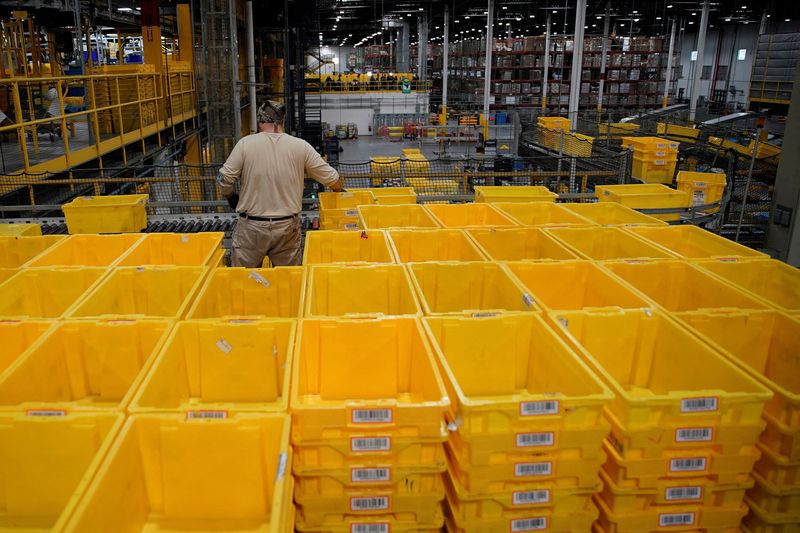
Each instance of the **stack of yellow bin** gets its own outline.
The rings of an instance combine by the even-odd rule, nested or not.
[[[562,145],[561,140],[563,135],[569,134],[571,125],[568,118],[560,117],[538,117],[537,121],[537,125],[539,132],[539,144],[543,145],[551,150],[558,151]]]
[[[677,163],[678,143],[657,137],[622,137],[622,148],[625,149],[632,145],[634,151],[631,175],[635,178],[648,183],[672,183]]]
[[[355,190],[341,193],[331,192],[323,192],[319,194],[319,205],[321,229],[326,230],[355,230],[359,228],[357,205],[376,204],[374,193],[367,190]]]

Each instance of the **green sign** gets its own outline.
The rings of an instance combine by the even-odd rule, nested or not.
[[[411,84],[410,80],[402,80],[401,85],[401,90],[403,94],[407,94],[411,93]]]

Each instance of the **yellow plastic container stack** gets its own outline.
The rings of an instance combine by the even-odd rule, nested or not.
[[[408,204],[404,205],[366,205],[358,207],[360,226],[365,229],[417,228],[440,228],[439,224],[423,206],[416,204]]]
[[[539,144],[540,144],[551,150],[558,151],[561,146],[561,136],[569,133],[571,125],[569,118],[559,117],[537,117],[537,127],[539,131]]]
[[[456,229],[423,230],[397,229],[387,231],[395,255],[400,263],[435,261],[482,261],[488,259],[485,255],[467,235],[464,230]]]
[[[474,186],[475,202],[481,203],[514,202],[553,202],[557,199],[558,195],[550,191],[545,186]]]
[[[378,186],[382,185],[386,181],[393,181],[401,179],[401,160],[397,157],[372,157],[370,160],[370,172],[372,176],[372,184]]]
[[[441,226],[445,228],[495,227],[509,227],[518,226],[515,222],[491,205],[483,203],[466,203],[462,204],[438,204],[425,206]]]
[[[598,123],[598,127],[599,137],[605,137],[618,138],[629,135],[636,132],[640,127],[640,125],[632,123]]]
[[[594,498],[600,513],[598,524],[600,530],[608,532],[682,530],[722,531],[735,530],[748,510],[743,501],[744,492],[754,484],[748,475],[761,454],[755,445],[763,428],[761,414],[772,393],[768,388],[663,312],[655,310],[619,310],[590,310],[552,313],[553,322],[559,324],[562,334],[615,395],[605,412],[612,429],[603,446],[608,458],[602,470],[603,492]]]
[[[375,194],[368,190],[355,190],[341,193],[331,192],[322,192],[319,196],[319,203],[321,230],[354,230],[359,228],[358,214],[357,207],[361,205],[376,204]]]
[[[443,526],[442,502],[445,497],[441,474],[445,470],[444,443],[446,436],[444,415],[449,403],[433,352],[418,317],[376,319],[305,319],[300,326],[292,375],[291,401],[294,454],[294,473],[296,477],[297,531],[420,531],[437,530]]]
[[[448,532],[461,532],[550,530],[557,531],[588,531],[598,514],[590,499],[600,488],[598,473],[605,458],[601,445],[609,427],[603,418],[603,409],[613,396],[570,348],[553,332],[537,314],[523,313],[514,315],[476,318],[460,317],[427,317],[425,321],[435,346],[451,401],[447,419],[451,431],[446,445],[448,472],[445,478],[448,504]]]
[[[701,130],[693,127],[683,126],[675,124],[668,124],[660,122],[657,125],[657,133],[663,135],[667,138],[677,142],[691,143],[695,143],[699,137]]]
[[[672,183],[677,162],[678,143],[657,137],[622,137],[622,148],[626,149],[631,145],[634,152],[631,176],[647,183]]]
[[[690,195],[693,206],[707,205],[720,201],[723,195],[727,181],[726,175],[722,173],[704,172],[678,171],[676,181],[678,190],[682,190]],[[710,213],[714,213],[717,209],[710,209],[703,212]]]
[[[668,223],[651,216],[643,214],[635,210],[615,202],[599,202],[597,203],[570,203],[558,204],[569,210],[598,225],[607,226],[662,226]]]
[[[676,190],[661,184],[627,184],[625,185],[599,185],[594,189],[600,203],[609,201],[616,202],[634,209],[679,209],[691,206],[691,198],[687,192]],[[676,213],[658,213],[649,215],[661,220],[670,221],[680,220],[680,212]]]
[[[595,223],[579,215],[560,204],[548,202],[522,202],[518,203],[498,202],[493,205],[522,226],[553,227],[593,226]]]

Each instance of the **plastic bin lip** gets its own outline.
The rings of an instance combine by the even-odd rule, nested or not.
[[[366,229],[405,229],[418,228],[435,229],[440,228],[439,224],[429,211],[425,209],[421,204],[405,204],[383,205],[379,204],[361,205],[356,208],[358,212],[362,227]],[[408,213],[408,217],[417,219],[406,223],[400,223],[394,224],[384,219],[398,213]],[[368,217],[377,217],[379,220],[368,220]]]
[[[561,205],[554,202],[494,202],[493,205],[516,222],[523,227],[558,227],[581,226],[596,226],[596,223]],[[528,223],[523,217],[527,214],[533,214],[536,212],[546,212],[549,219],[551,217],[556,219],[555,221],[538,224]]]
[[[86,207],[105,207],[130,206],[146,204],[149,197],[149,194],[134,194],[132,195],[111,195],[89,196],[80,196],[61,206],[66,209]]]
[[[362,204],[375,204],[376,200],[373,192],[369,190],[352,189],[345,192],[323,192],[319,193],[319,205],[320,211],[334,209],[345,209],[354,208]]]
[[[466,203],[462,204],[431,204],[424,207],[429,210],[435,220],[444,228],[453,229],[479,227],[518,227],[516,223],[510,218],[487,203]],[[483,224],[473,224],[468,220],[464,224],[457,222],[452,222],[448,223],[449,218],[449,213],[456,213],[472,211],[478,212],[482,211],[493,217],[493,221]]]
[[[600,261],[627,260],[676,260],[676,255],[660,246],[649,243],[645,240],[624,231],[624,228],[608,226],[598,228],[582,227],[543,228],[543,230],[573,251],[581,258]],[[574,238],[582,236],[592,240],[606,242],[613,237],[628,242],[631,246],[635,246],[641,250],[645,250],[648,255],[638,255],[630,257],[618,256],[614,258],[593,257],[596,253],[592,250],[588,251],[581,250],[586,246],[574,243]]]
[[[724,260],[734,258],[755,259],[770,259],[767,254],[757,251],[693,225],[675,225],[677,226],[649,227],[625,227],[625,231],[632,233],[680,257]],[[731,252],[716,253],[705,256],[685,255],[685,247],[691,242],[698,239],[706,239],[711,244],[715,246],[726,246]],[[675,244],[669,241],[672,234],[681,236]]]
[[[41,253],[30,260],[25,266],[32,267],[75,266],[90,266],[85,263],[76,263],[72,265],[55,261],[52,257],[73,246],[81,246],[84,241],[95,241],[87,243],[100,247],[112,241],[120,241],[128,245],[122,250],[112,259],[102,264],[91,265],[97,267],[111,267],[116,266],[123,257],[127,255],[132,248],[136,246],[143,237],[143,234],[131,233],[122,233],[120,234],[74,234],[60,240],[47,248]]]
[[[668,223],[645,214],[615,202],[595,202],[591,203],[570,203],[558,204],[563,207],[571,210],[588,221],[601,226],[638,226],[642,225],[653,226],[666,226]],[[617,217],[625,216],[628,220],[621,222],[615,222],[611,223],[602,221],[602,217],[606,217],[610,214]]]
[[[303,253],[303,265],[308,266],[320,264],[350,264],[354,265],[361,264],[397,264],[387,233],[388,230],[376,229],[362,229],[357,231],[337,230],[325,230],[309,232],[306,235]],[[362,239],[371,239],[375,236],[381,244],[377,245],[386,253],[382,260],[370,260],[356,259],[350,260],[346,259],[329,261],[318,261],[311,257],[312,246],[318,247],[322,245],[315,243],[325,238],[332,239],[349,239],[353,240]],[[337,242],[332,248],[339,247]]]
[[[154,233],[146,234],[118,259],[114,266],[127,267],[175,266],[207,266],[214,255],[220,248],[224,236],[224,232],[202,232],[200,233],[185,233],[181,234],[175,233]],[[151,242],[161,241],[166,244],[176,243],[171,249],[177,248],[184,244],[193,245],[199,240],[203,248],[207,248],[203,254],[200,262],[187,264],[165,263],[158,261],[149,261],[141,262],[135,259],[137,254],[145,253]]]

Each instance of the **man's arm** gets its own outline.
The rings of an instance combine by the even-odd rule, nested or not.
[[[227,199],[230,206],[235,212],[238,202],[238,196],[235,192],[234,185],[240,178],[243,164],[243,160],[241,152],[240,143],[237,143],[226,161],[219,171],[217,178],[217,183],[224,197]]]
[[[336,170],[334,169],[326,162],[322,158],[310,144],[306,143],[306,150],[305,171],[311,178],[324,185],[330,187],[333,191],[338,192],[343,191],[343,181]]]

